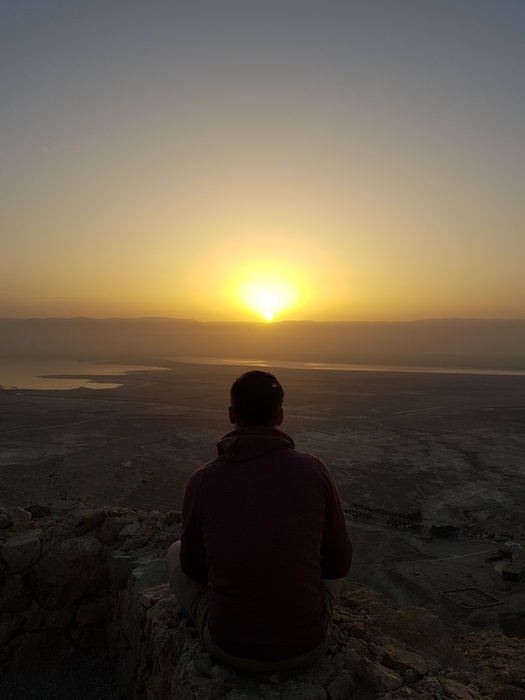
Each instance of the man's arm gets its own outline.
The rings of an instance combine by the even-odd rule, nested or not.
[[[205,582],[208,580],[208,562],[203,540],[198,510],[199,493],[202,479],[200,472],[196,472],[190,479],[187,485],[183,503],[182,516],[182,527],[180,557],[181,568],[186,575],[192,579]]]
[[[336,579],[345,577],[350,567],[352,559],[352,545],[347,531],[346,520],[334,480],[328,468],[323,464],[326,497],[325,506],[325,521],[321,545],[321,575],[323,579]]]

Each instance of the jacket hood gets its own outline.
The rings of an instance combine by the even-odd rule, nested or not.
[[[240,462],[250,460],[276,450],[287,448],[294,448],[294,441],[289,435],[273,427],[257,427],[240,428],[225,435],[217,444],[218,454],[233,462]]]

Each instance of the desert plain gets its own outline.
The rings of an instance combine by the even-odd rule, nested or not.
[[[399,603],[425,604],[448,620],[472,627],[490,627],[525,636],[525,582],[504,580],[501,573],[506,559],[495,558],[502,542],[525,548],[525,376],[409,372],[345,371],[275,368],[286,392],[284,430],[292,435],[298,449],[316,454],[328,464],[338,485],[354,547],[354,561],[347,583],[375,587]],[[246,367],[229,365],[195,364],[162,360],[165,369],[132,371],[123,376],[106,374],[102,380],[119,386],[101,390],[82,388],[66,390],[0,390],[0,503],[5,506],[47,503],[61,499],[93,505],[123,505],[145,510],[180,510],[187,478],[199,465],[215,456],[217,440],[231,429],[227,415],[229,385]],[[437,537],[435,528],[446,525],[454,527],[454,537]],[[396,519],[392,513],[416,515],[415,527]],[[446,592],[464,588],[467,592],[451,596]]]

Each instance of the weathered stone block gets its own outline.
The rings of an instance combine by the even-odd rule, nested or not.
[[[498,690],[494,696],[494,700],[525,700],[525,689],[519,688],[515,686],[508,685],[503,687]]]
[[[427,672],[427,666],[424,658],[418,654],[405,649],[388,645],[384,650],[382,662],[387,667],[404,674],[408,670],[412,670],[417,676],[424,676]]]
[[[75,618],[76,623],[80,625],[87,625],[102,621],[106,618],[108,612],[109,604],[107,598],[93,597],[80,602]]]
[[[180,511],[170,510],[163,517],[165,524],[169,526],[180,523],[182,519],[182,515]]]
[[[467,686],[455,680],[447,678],[442,678],[441,682],[443,686],[447,691],[447,695],[456,700],[472,700],[473,696]]]
[[[31,597],[22,577],[16,574],[7,577],[2,591],[1,600],[1,608],[3,612],[17,612],[25,610],[29,606]]]
[[[51,509],[47,505],[39,504],[33,504],[26,509],[31,512],[33,518],[41,518],[50,515]]]
[[[338,672],[336,676],[329,684],[327,688],[328,695],[330,700],[347,700],[351,695],[355,687],[353,675],[348,671],[343,670]]]
[[[24,618],[21,615],[5,614],[0,617],[0,648],[11,640],[22,626]]]
[[[71,644],[71,640],[68,634],[65,630],[53,629],[42,629],[36,632],[24,632],[12,640],[12,652],[10,663],[13,667],[19,667],[24,663],[33,662],[37,658],[41,658],[44,649],[46,655],[56,661],[70,656],[74,650]]]
[[[105,513],[103,509],[95,509],[88,506],[79,506],[71,511],[68,515],[68,520],[77,535],[83,535],[97,527],[105,520]]]
[[[84,649],[102,647],[105,643],[105,628],[103,624],[97,623],[89,625],[84,625],[80,627],[74,627],[71,631],[71,637],[76,646]]]
[[[125,519],[122,517],[107,517],[101,525],[98,535],[98,539],[105,544],[109,544],[115,541],[126,523]]]
[[[63,499],[59,499],[50,504],[49,508],[51,513],[60,514],[66,513],[72,510],[75,506],[71,503]]]
[[[140,594],[140,601],[144,608],[148,608],[156,604],[163,598],[172,598],[173,595],[168,584],[161,584],[161,585],[146,589]]]
[[[57,609],[62,608],[85,596],[97,593],[104,587],[101,553],[102,545],[95,537],[88,535],[60,541],[40,560],[36,568],[36,596],[39,603],[46,609]]]
[[[426,609],[414,606],[394,611],[377,618],[376,623],[381,631],[394,637],[426,656],[434,656],[443,666],[457,667],[462,665],[465,660],[457,646],[447,632],[442,621]]]
[[[68,627],[76,612],[76,607],[72,604],[56,610],[44,610],[45,627],[63,629]]]
[[[283,689],[287,700],[327,700],[327,693],[324,688],[313,681],[311,682],[297,682],[291,681],[286,683],[286,687]]]
[[[397,689],[403,684],[402,678],[395,672],[376,662],[372,662],[364,658],[364,668],[366,681],[373,689],[379,692],[385,692]]]
[[[31,512],[21,507],[15,506],[9,512],[10,517],[13,531],[17,532],[21,532],[26,530],[30,528],[31,524],[32,517]]]
[[[139,549],[145,546],[152,538],[155,532],[154,527],[149,523],[145,522],[138,531],[133,534],[131,538],[123,543],[122,548],[123,551],[130,551]],[[120,532],[122,533],[129,525]]]
[[[41,547],[41,542],[43,535],[43,531],[39,529],[32,529],[12,536],[4,543],[1,549],[1,554],[7,565],[9,573],[18,573],[28,568],[37,562],[40,555]]]
[[[117,591],[124,589],[132,572],[133,564],[130,556],[113,554],[108,561],[108,565],[109,577],[112,587]]]
[[[136,534],[140,530],[140,526],[138,522],[130,522],[123,527],[119,533],[119,537],[124,538],[130,537]]]
[[[44,621],[44,617],[43,613],[34,600],[30,608],[24,615],[24,631],[37,631],[41,628]]]

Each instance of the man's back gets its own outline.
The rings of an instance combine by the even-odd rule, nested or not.
[[[325,465],[315,457],[295,451],[292,438],[273,427],[245,427],[230,433],[219,444],[219,457],[195,472],[188,485],[184,503],[180,561],[184,573],[194,580],[209,581],[209,632],[214,642],[229,654],[254,659],[285,659],[303,654],[320,644],[326,633],[327,621],[321,579],[335,579],[345,576],[351,562],[351,547],[342,510],[333,480]]]

